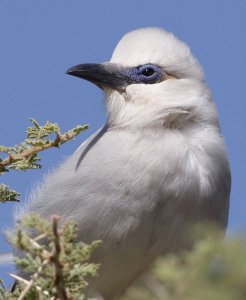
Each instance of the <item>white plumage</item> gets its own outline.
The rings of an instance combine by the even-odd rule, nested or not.
[[[99,65],[80,65],[68,70],[68,73],[92,81],[105,91],[105,103],[108,113],[108,121],[102,129],[80,146],[81,147],[47,178],[38,190],[34,191],[25,211],[33,211],[47,218],[54,213],[78,222],[79,238],[87,243],[100,238],[103,242],[95,256],[95,260],[101,263],[100,275],[91,282],[91,287],[106,299],[114,299],[124,291],[138,275],[142,273],[157,256],[172,251],[177,251],[187,246],[187,226],[199,221],[212,220],[223,227],[227,226],[230,186],[230,171],[219,126],[217,112],[204,78],[203,71],[187,45],[180,41],[172,34],[157,28],[147,28],[134,31],[125,35],[116,47],[110,62]]]

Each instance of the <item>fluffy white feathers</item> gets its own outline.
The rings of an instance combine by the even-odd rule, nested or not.
[[[218,123],[217,113],[208,88],[205,83],[201,67],[191,53],[189,48],[172,34],[156,28],[147,28],[134,31],[124,36],[115,49],[111,61],[122,66],[133,67],[148,63],[156,64],[175,78],[152,84],[130,84],[122,91],[105,88],[105,100],[108,111],[108,122],[104,128],[80,147],[71,157],[48,177],[40,188],[33,193],[31,201],[27,204],[26,211],[33,211],[47,218],[55,213],[78,222],[79,238],[87,243],[100,238],[103,242],[94,259],[101,263],[100,275],[92,281],[90,286],[108,300],[116,298],[140,273],[144,272],[149,265],[158,255],[178,250],[187,246],[187,227],[199,221],[211,220],[225,227],[227,223],[230,187],[230,171]]]

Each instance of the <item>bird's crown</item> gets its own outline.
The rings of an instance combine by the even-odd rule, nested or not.
[[[196,77],[198,79],[203,79],[203,72],[200,65],[192,54],[189,47],[172,34],[162,29],[154,27],[150,27],[148,28],[143,28],[127,33],[119,42],[114,51],[110,62],[122,65],[128,67],[143,65],[148,63],[157,65],[164,69],[167,72],[177,77],[184,78]]]

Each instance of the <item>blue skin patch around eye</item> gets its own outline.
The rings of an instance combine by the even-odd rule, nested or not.
[[[132,68],[129,71],[128,76],[132,78],[136,83],[140,83],[151,84],[160,82],[164,78],[164,74],[160,67],[159,67],[156,65],[151,64],[148,64],[144,65]]]
[[[166,74],[164,70],[160,67],[156,65],[150,63],[143,65],[135,67],[125,67],[112,63],[97,64],[91,63],[93,64],[81,64],[73,67],[67,70],[67,74],[75,76],[89,81],[95,84],[100,88],[109,87],[120,91],[124,91],[127,86],[133,84],[153,84],[158,83],[165,80]]]

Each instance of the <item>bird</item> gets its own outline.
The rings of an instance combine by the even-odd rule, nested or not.
[[[45,218],[58,213],[62,218],[75,221],[78,226],[78,239],[87,243],[100,239],[103,243],[95,252],[95,261],[101,264],[99,275],[90,281],[91,293],[97,293],[107,300],[117,299],[139,276],[145,272],[157,257],[171,252],[176,253],[189,246],[187,229],[200,222],[213,222],[225,230],[227,226],[228,218],[231,180],[229,163],[219,123],[218,113],[211,93],[207,85],[202,67],[192,53],[189,47],[172,33],[156,27],[148,27],[134,30],[124,35],[117,45],[110,60],[101,64],[93,63],[79,64],[67,70],[67,74],[92,82],[102,90],[107,113],[107,120],[105,125],[85,141],[72,155],[46,176],[40,186],[33,191],[18,219],[31,211]]]

